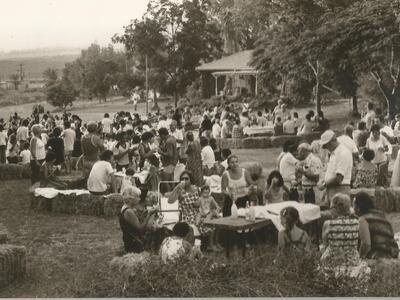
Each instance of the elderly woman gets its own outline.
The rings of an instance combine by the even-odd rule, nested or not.
[[[124,191],[124,205],[121,210],[119,217],[119,221],[122,232],[125,251],[128,253],[140,253],[147,249],[148,245],[146,235],[151,229],[150,222],[157,210],[152,210],[148,211],[140,201],[140,195],[141,193],[139,189],[135,187],[131,187]]]
[[[81,141],[83,165],[83,171],[85,178],[87,178],[94,164],[99,158],[99,153],[104,150],[104,144],[100,137],[96,135],[97,127],[97,123],[92,121],[87,124],[87,133],[82,137]]]
[[[31,169],[31,180],[32,184],[33,184],[40,181],[40,168],[44,161],[46,157],[45,146],[41,139],[41,129],[40,125],[34,125],[31,129],[33,135],[30,141],[31,163],[30,161]]]
[[[375,155],[374,159],[371,161],[378,167],[378,180],[377,185],[382,186],[386,185],[386,180],[388,168],[389,155],[391,155],[392,151],[392,147],[388,140],[384,136],[380,134],[380,127],[377,123],[371,126],[371,134],[370,138],[366,141],[366,148],[373,150]]]
[[[230,212],[233,201],[236,203],[237,207],[246,207],[246,202],[257,199],[255,198],[253,199],[249,194],[254,183],[251,177],[249,172],[245,169],[240,167],[238,157],[234,155],[230,155],[227,160],[228,166],[227,170],[223,174],[221,180],[221,192],[226,195],[224,204],[223,213],[224,216],[230,215]]]
[[[333,268],[341,266],[350,267],[359,265],[360,261],[360,258],[358,250],[359,230],[359,222],[357,218],[351,215],[350,211],[351,203],[350,197],[346,194],[338,193],[332,198],[332,207],[334,214],[333,219],[325,221],[322,231],[323,246],[324,250],[321,258],[321,262],[324,267]]]
[[[187,223],[192,226],[198,224],[198,229],[202,235],[203,234],[210,232],[210,229],[202,225],[202,220],[198,222],[197,217],[199,213],[200,203],[200,194],[199,187],[194,184],[194,180],[192,174],[188,171],[184,171],[180,177],[180,183],[174,189],[170,195],[168,201],[169,203],[173,203],[179,200],[179,205],[181,210],[182,216],[181,214],[182,221]]]
[[[392,226],[388,221],[382,211],[375,209],[373,201],[367,193],[363,192],[360,192],[356,194],[354,202],[354,210],[359,217],[360,235],[360,254],[361,258],[375,259],[382,258],[397,258],[399,253],[399,248],[394,238],[394,234]]]

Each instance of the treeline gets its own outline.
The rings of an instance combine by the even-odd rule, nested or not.
[[[294,103],[303,103],[314,99],[319,110],[324,94],[335,94],[340,97],[352,98],[354,113],[358,110],[357,101],[360,96],[383,104],[392,118],[400,109],[400,55],[399,22],[400,0],[224,0],[150,0],[146,12],[140,20],[134,20],[125,26],[123,34],[113,36],[112,42],[124,44],[126,50],[122,52],[115,51],[112,46],[102,48],[96,44],[83,51],[78,59],[66,66],[63,72],[50,86],[64,82],[65,87],[72,87],[79,95],[92,95],[105,101],[113,85],[118,85],[121,93],[125,94],[137,85],[144,85],[147,65],[149,85],[155,91],[172,95],[177,99],[185,95],[188,86],[199,86],[199,74],[194,70],[199,64],[242,50],[255,49],[252,63],[259,71],[261,94],[271,99],[281,94],[288,95]]]

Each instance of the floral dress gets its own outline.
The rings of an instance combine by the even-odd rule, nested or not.
[[[355,188],[372,188],[376,186],[377,182],[378,175],[378,171],[376,167],[374,170],[370,170],[364,169],[359,167],[358,169],[357,167],[357,172],[353,186]]]
[[[198,205],[199,201],[199,193],[197,189],[195,192],[182,191],[179,204],[182,212],[182,222],[185,222],[191,225],[197,225],[198,229],[202,235],[210,232],[210,228],[208,228],[203,225],[204,217],[198,222],[199,209]]]

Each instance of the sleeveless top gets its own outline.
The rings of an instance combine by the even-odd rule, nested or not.
[[[37,160],[41,160],[45,159],[46,155],[45,148],[45,146],[42,140],[36,137],[33,137],[31,141],[31,143],[33,139],[36,139],[35,156]],[[33,160],[33,158],[31,155],[31,159]]]
[[[238,179],[236,180],[231,178],[228,170],[224,172],[227,174],[228,180],[228,186],[229,190],[233,190],[236,196],[236,198],[240,198],[246,196],[247,196],[248,192],[247,183],[245,177],[245,169],[242,168],[242,176]]]
[[[82,138],[81,143],[82,149],[84,156],[85,159],[91,161],[97,161],[99,153],[97,145],[93,144],[93,140],[94,136],[93,134],[88,134],[90,135],[84,135]]]
[[[391,225],[384,216],[383,212],[373,209],[373,210],[361,217],[367,221],[370,233],[371,243],[371,251],[367,254],[367,258],[373,258],[371,259],[382,258],[397,258],[399,253],[399,248],[394,238],[394,234],[393,229]]]
[[[127,221],[125,220],[124,215],[125,211],[130,208],[128,207],[124,207],[120,213],[119,218],[120,227],[122,231],[125,250],[127,252],[142,252],[144,247],[143,242],[141,238],[141,233],[133,226]],[[143,222],[138,214],[136,214],[136,210],[134,210],[136,215],[138,216],[139,222]]]
[[[285,243],[285,247],[289,247],[298,250],[304,250],[306,246],[305,234],[304,230],[302,233],[299,239],[295,240],[292,239],[290,233],[288,233],[285,231],[284,239]]]

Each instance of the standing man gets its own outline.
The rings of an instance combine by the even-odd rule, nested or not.
[[[181,129],[177,129],[177,121],[175,120],[173,120],[170,125],[170,131],[172,136],[175,137],[177,150],[178,152],[178,158],[182,158],[184,155],[184,153],[182,151],[184,150],[183,146],[184,138],[183,133]]]
[[[161,156],[161,159],[164,169],[161,175],[161,181],[174,181],[174,173],[175,167],[178,162],[178,156],[177,145],[176,140],[174,136],[170,135],[167,128],[163,127],[164,128],[160,128],[158,132],[160,137],[160,146],[158,151]]]
[[[333,198],[337,193],[341,193],[349,195],[351,191],[350,186],[353,163],[352,153],[343,145],[338,142],[335,134],[332,130],[328,130],[322,134],[320,143],[323,149],[327,149],[331,153],[328,163],[324,181],[320,187],[322,189],[326,189],[326,194],[329,207]]]
[[[139,89],[140,89],[137,85],[133,91],[131,98],[132,102],[133,100],[134,110],[137,111],[137,105],[140,100]]]
[[[105,112],[104,117],[101,122],[102,126],[102,128],[103,138],[107,135],[112,133],[112,123],[113,123],[108,113],[106,113]]]

